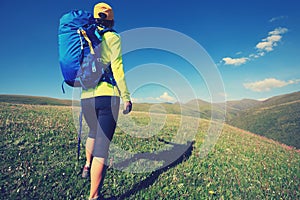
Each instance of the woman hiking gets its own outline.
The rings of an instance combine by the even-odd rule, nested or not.
[[[89,199],[92,200],[100,199],[101,194],[99,194],[103,182],[108,154],[109,146],[114,134],[118,117],[120,102],[120,97],[124,104],[124,109],[127,113],[131,111],[132,105],[130,98],[130,94],[128,90],[125,78],[122,59],[120,37],[114,30],[103,33],[101,47],[101,61],[105,64],[111,64],[111,70],[116,83],[116,87],[107,82],[101,82],[94,88],[82,91],[81,98],[81,103],[83,115],[89,128],[89,132],[86,144],[86,163],[83,168],[82,175],[83,178],[88,178],[90,174],[90,192]],[[109,28],[113,28],[114,24],[114,14],[111,6],[105,3],[99,3],[94,6],[94,17],[100,29]]]

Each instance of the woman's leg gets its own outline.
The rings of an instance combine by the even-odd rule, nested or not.
[[[86,141],[86,165],[90,165],[92,161],[93,155],[92,155],[94,147],[95,139],[93,138],[88,137]]]
[[[98,193],[99,186],[103,177],[102,175],[105,169],[105,159],[103,158],[98,157],[94,157],[93,162],[92,160],[91,173],[91,182],[90,193],[90,197],[88,198],[94,198],[98,197],[99,194]]]
[[[87,122],[89,129],[90,129],[88,137],[86,143],[86,149],[85,147],[86,153],[86,163],[84,167],[82,172],[82,176],[83,178],[87,178],[89,177],[90,165],[92,161],[93,157],[93,152],[95,140],[97,129],[98,119],[97,121],[97,116],[95,108],[95,98],[90,98],[88,99],[82,99],[81,102],[82,111],[86,122]]]
[[[97,112],[98,122],[97,133],[94,144],[94,148],[93,155],[94,157],[92,161],[91,174],[90,198],[94,198],[97,197],[102,185],[106,170],[106,165],[105,167],[107,156],[108,158],[108,152],[111,139],[112,140],[116,126],[118,115],[120,99],[116,97],[96,97],[95,103]]]

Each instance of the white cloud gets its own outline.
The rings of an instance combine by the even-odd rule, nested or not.
[[[273,43],[269,41],[264,41],[266,42],[261,42],[256,45],[257,50],[258,49],[268,51],[266,52],[273,51]]]
[[[228,57],[222,58],[222,62],[221,60],[220,63],[224,62],[225,65],[231,65],[238,66],[244,64],[250,60],[252,59],[256,59],[260,57],[267,55],[265,54],[267,53],[274,50],[274,47],[278,45],[278,42],[280,42],[282,38],[282,35],[289,31],[287,30],[289,29],[285,28],[279,27],[268,33],[268,37],[264,38],[261,42],[257,43],[256,48],[256,52],[252,53],[248,56],[239,58],[234,58]],[[241,52],[237,53],[240,54],[240,53]]]
[[[283,28],[279,27],[268,33],[269,35],[268,37],[264,39],[256,45],[256,47],[260,52],[263,51],[269,52],[274,50],[273,47],[276,46],[277,46],[277,42],[280,42],[282,38],[282,34],[286,33],[288,30],[287,28]]]
[[[268,37],[267,37],[266,41],[269,41],[275,43],[273,42],[277,42],[281,40],[282,36],[280,35],[272,35]]]
[[[176,99],[172,97],[166,92],[164,92],[159,98],[158,100],[170,102],[174,102],[175,100]]]
[[[289,29],[285,28],[279,27],[275,29],[274,30],[269,32],[269,35],[278,35],[283,34],[289,31],[287,30]]]
[[[260,92],[269,91],[273,88],[279,88],[292,84],[296,84],[300,82],[300,80],[294,80],[284,81],[273,78],[268,78],[261,81],[254,82],[250,83],[245,83],[243,84],[246,89],[249,89],[256,92]]]
[[[150,102],[150,103],[167,102],[175,102],[176,99],[168,94],[169,93],[165,92],[163,94],[158,97],[152,97],[136,98],[133,97],[131,98],[132,102],[137,103]]]
[[[242,64],[245,64],[248,60],[249,59],[244,57],[240,58],[234,58],[226,57],[222,59],[225,63],[225,65],[233,65],[238,66]]]
[[[131,101],[134,103],[138,103],[143,101],[142,97],[141,99],[139,98],[137,98],[131,97]]]
[[[273,22],[279,20],[288,18],[288,16],[280,16],[278,17],[273,17],[273,18],[269,20],[269,22]]]
[[[255,54],[251,54],[250,53],[249,58],[257,58],[261,57],[265,55],[265,52],[259,52]]]
[[[264,101],[270,98],[268,97],[266,98],[262,98],[256,99],[259,101]]]

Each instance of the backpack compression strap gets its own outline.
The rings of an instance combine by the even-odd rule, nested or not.
[[[95,54],[92,44],[91,40],[89,39],[86,33],[83,29],[78,29],[78,33],[83,35],[83,36],[88,43],[90,50],[91,54],[94,55]]]

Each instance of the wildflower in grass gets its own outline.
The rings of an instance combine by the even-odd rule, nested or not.
[[[214,195],[215,193],[215,192],[211,190],[210,189],[209,194]]]

